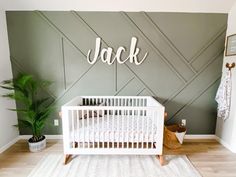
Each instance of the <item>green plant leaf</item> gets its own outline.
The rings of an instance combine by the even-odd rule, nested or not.
[[[11,79],[7,80],[5,80],[1,82],[1,85],[13,85],[13,80]]]
[[[9,90],[14,90],[14,88],[15,87],[11,86],[0,85],[1,88]]]
[[[21,77],[18,78],[16,84],[22,89],[24,89],[27,84],[31,82],[32,82],[33,77],[31,76],[33,75],[22,74]]]
[[[8,110],[18,112],[26,113],[28,111],[25,109],[16,109],[8,108]]]
[[[50,81],[44,81],[46,80],[39,82],[40,87],[45,88],[43,87],[48,87],[53,83]]]
[[[32,127],[32,123],[26,120],[20,119],[18,120],[22,123],[20,124],[26,127]]]

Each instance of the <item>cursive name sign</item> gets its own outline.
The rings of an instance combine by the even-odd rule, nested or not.
[[[132,36],[131,41],[129,55],[127,58],[123,59],[121,58],[122,54],[122,52],[126,52],[126,51],[125,47],[122,46],[118,48],[114,57],[112,58],[113,49],[111,47],[103,48],[101,51],[101,38],[96,38],[95,52],[94,55],[93,59],[90,58],[91,50],[91,48],[88,52],[87,56],[87,60],[90,64],[94,64],[97,60],[99,56],[100,55],[102,62],[106,63],[109,65],[113,64],[115,61],[116,59],[119,64],[122,64],[128,61],[131,63],[135,63],[136,65],[140,65],[146,58],[148,54],[147,51],[144,56],[140,61],[138,58],[138,57],[140,50],[137,46],[137,38],[133,37]]]

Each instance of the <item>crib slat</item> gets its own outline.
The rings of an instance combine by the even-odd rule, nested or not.
[[[105,141],[105,136],[104,123],[104,108],[102,111],[102,133],[101,131],[103,139],[102,146],[102,148],[105,148],[105,143],[104,145]]]
[[[100,121],[98,113],[97,115],[97,127],[98,141],[98,148],[100,148],[100,130],[101,132],[100,127]]]
[[[109,131],[110,127],[109,129],[110,117],[110,112],[109,111],[111,110],[107,109],[106,108],[107,113],[106,118],[107,116],[107,125],[106,129],[107,137],[108,141],[107,139],[107,148],[109,148],[110,138],[110,132]]]
[[[144,135],[145,137],[144,128],[144,121],[143,110],[143,108],[141,113],[143,114],[141,114],[142,128],[142,135],[141,133],[142,137],[142,150],[144,147]]]
[[[91,129],[87,128],[87,134],[86,132],[88,140],[87,145],[89,146],[86,148],[90,148],[90,130]],[[87,123],[86,127],[89,127],[90,113],[88,109],[87,110]],[[90,99],[91,101],[93,100],[91,99]],[[93,110],[92,111],[93,113]]]
[[[159,137],[159,133],[161,132],[157,131],[160,129],[160,131],[163,124],[164,126],[164,122],[160,121],[162,120],[164,120],[164,116],[163,114],[163,119],[160,117],[161,112],[162,111],[158,109],[158,110],[155,111],[155,115],[153,116],[156,116],[155,122],[156,120],[155,125],[156,123],[156,128],[155,137],[154,135],[155,139],[154,140],[156,144],[156,148],[160,148],[159,147],[158,145],[163,144],[161,143],[159,144],[160,140],[158,143],[158,139],[161,139],[161,137]]]
[[[149,118],[146,114],[145,112],[145,118],[147,123],[146,128],[147,135],[146,139],[147,137],[146,144],[146,148],[148,149],[149,148],[148,143],[149,145],[149,135],[150,137],[149,123],[150,119]]]
[[[124,148],[124,111],[123,109],[121,113],[122,115],[122,148]]]
[[[74,112],[75,111],[71,110],[71,114],[72,124],[72,134],[73,138],[71,139],[73,139],[72,143],[72,147],[75,148],[75,130],[74,117]]]
[[[152,117],[151,115],[152,120],[151,118],[152,122],[152,140],[151,147],[153,150],[154,146],[153,147],[154,139],[154,120],[153,119],[154,113],[153,109],[152,111],[152,115],[151,113]]]
[[[78,149],[80,144],[80,140],[79,136],[80,138],[79,129],[79,125],[80,127],[79,120],[79,112],[77,109],[76,114],[77,120],[76,118],[77,121],[76,134],[78,145]]]
[[[126,116],[126,120],[127,120],[127,130],[126,130],[127,132],[126,133],[127,133],[127,148],[129,148],[129,135],[131,130],[129,129],[129,126],[130,126],[129,124],[130,124],[130,112],[128,111]],[[127,103],[128,104],[128,103]],[[127,106],[128,106],[128,105]]]
[[[93,143],[92,148],[95,148],[95,127],[94,123],[95,119],[94,111],[93,110],[92,117],[92,130],[93,128],[92,132],[93,130],[92,135],[93,135],[92,140],[93,140],[92,145]],[[97,114],[99,114],[98,110],[97,109]],[[96,103],[97,105],[97,101],[96,99]]]
[[[134,108],[131,113],[132,119],[132,149],[134,149]]]
[[[115,111],[113,108],[112,112],[113,116],[112,117],[112,137],[113,135],[112,142],[112,148],[115,148],[115,136],[114,123],[115,115]]]
[[[139,133],[140,127],[139,128],[140,122],[140,112],[141,111],[137,110],[137,116],[136,117],[137,121],[136,119],[137,127],[137,132],[136,130],[137,134],[137,139],[136,141],[137,145],[136,143],[136,148],[139,148],[139,135],[140,131]]]
[[[84,111],[82,108],[81,112],[82,110],[82,124],[83,134],[83,138],[82,145],[84,149],[85,147],[85,132],[84,119]]]
[[[119,148],[120,138],[119,134],[120,135],[119,125],[120,123],[119,124],[120,115],[120,111],[118,108],[117,113],[117,125],[116,129],[117,135],[117,146],[115,147]],[[119,100],[118,99],[118,101],[119,101]]]

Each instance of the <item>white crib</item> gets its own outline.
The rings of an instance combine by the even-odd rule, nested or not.
[[[164,163],[162,154],[163,140],[164,116],[164,107],[153,98],[148,96],[80,96],[62,106],[63,141],[64,145],[65,165],[69,160],[72,154],[125,154],[130,155],[134,154],[145,155],[157,155],[159,158],[162,165]]]

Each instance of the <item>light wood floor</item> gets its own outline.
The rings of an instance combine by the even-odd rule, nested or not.
[[[236,154],[232,153],[214,140],[187,140],[184,144],[180,149],[176,150],[172,150],[164,149],[164,154],[186,154],[192,163],[197,169],[204,177],[236,177]],[[30,172],[36,165],[44,155],[54,153],[62,153],[62,140],[48,140],[47,147],[43,152],[35,153],[30,153],[28,150],[28,146],[25,140],[20,140],[10,148],[6,151],[0,155],[0,177],[23,177],[27,176]]]

